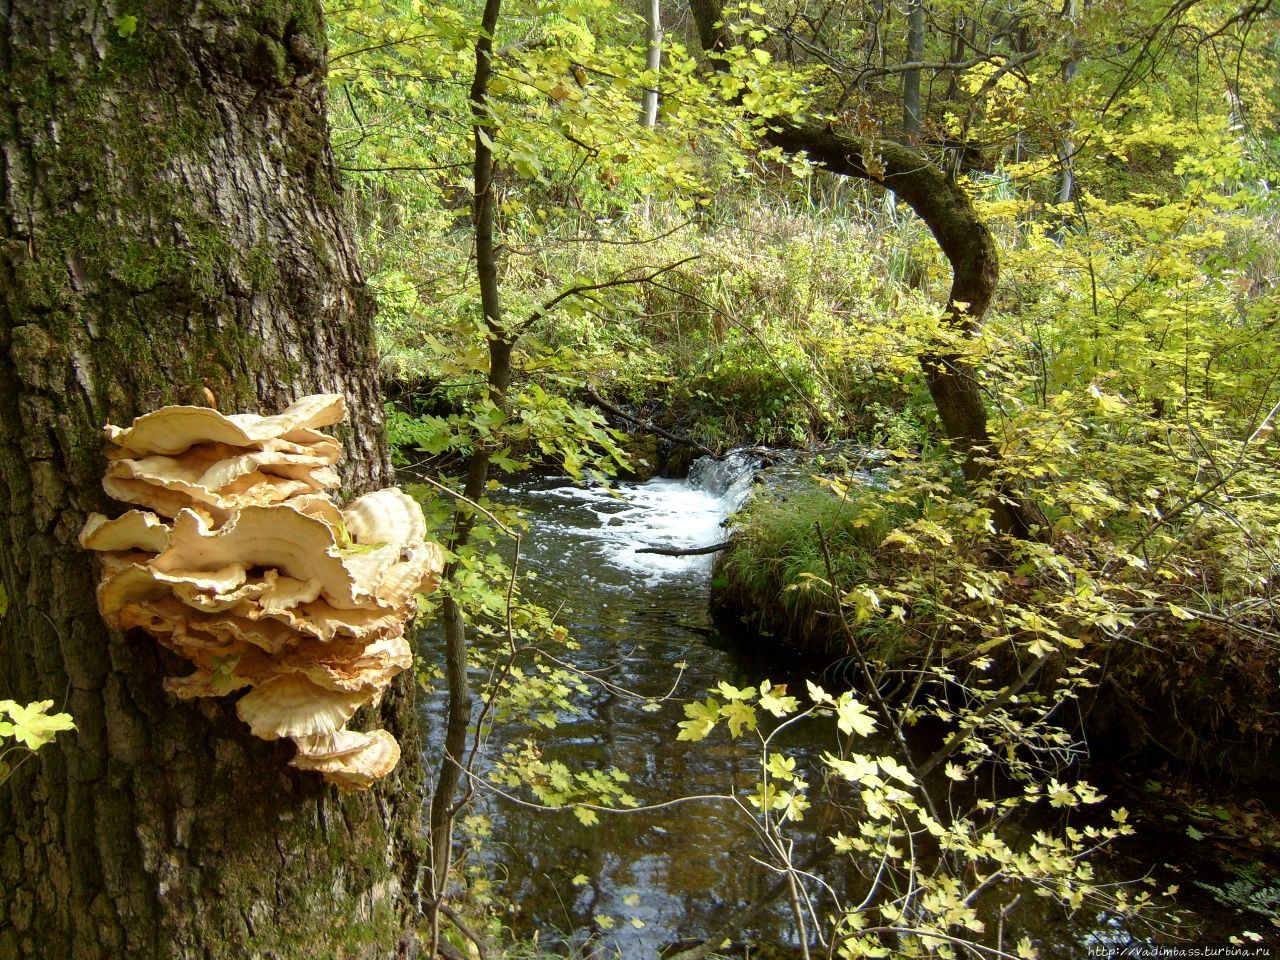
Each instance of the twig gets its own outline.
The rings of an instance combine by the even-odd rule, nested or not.
[[[517,541],[520,539],[520,535],[511,529],[486,508],[463,494],[425,475],[421,475],[414,478],[423,481],[460,501],[465,503],[485,516],[505,533]]]
[[[1030,681],[1046,662],[1049,657],[1038,657],[1007,687],[997,696],[988,702],[973,715],[973,723],[967,724],[954,732],[948,740],[930,757],[919,768],[920,775],[924,776],[928,774],[949,757],[977,730],[977,722],[982,720],[1016,696]]]
[[[835,853],[835,848],[826,837],[820,839],[820,847],[792,870],[788,870],[756,900],[735,912],[716,928],[715,933],[696,945],[669,955],[666,960],[704,960],[728,936],[738,933],[778,899],[789,892],[791,879],[794,873],[808,873]]]
[[[858,936],[876,935],[886,933],[915,936],[939,940],[954,945],[963,947],[985,955],[1006,960],[1017,960],[1016,956],[996,948],[988,947],[970,940],[965,940],[939,932],[910,927],[888,926],[866,928],[857,932]]]
[[[609,246],[630,246],[647,245],[670,236],[693,223],[693,220],[686,220],[663,232],[648,237],[631,239],[615,239],[593,236],[557,237],[556,242],[561,244],[580,243],[588,243]],[[521,256],[531,256],[542,251],[538,249],[523,248],[508,244],[507,249],[513,254]]]
[[[604,281],[576,285],[561,292],[532,313],[518,328],[519,332],[523,332],[545,316],[560,303],[572,296],[584,293],[626,285],[632,285],[651,281],[660,276],[694,260],[699,259],[698,255],[692,255],[652,270],[648,273],[637,276],[620,275]]]
[[[705,455],[715,457],[715,452],[692,439],[674,434],[656,426],[649,422],[627,413],[606,401],[593,389],[588,386],[586,393],[589,399],[606,412],[635,424],[646,431],[662,437],[672,442],[690,447]]]
[[[468,163],[451,163],[447,164],[427,166],[421,165],[401,165],[370,167],[338,166],[343,173],[371,173],[394,172],[431,172],[457,168],[468,167]]]
[[[475,947],[479,960],[488,960],[488,955],[484,941],[445,903],[440,903],[440,910],[450,921]]]

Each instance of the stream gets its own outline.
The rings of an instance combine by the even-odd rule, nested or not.
[[[697,547],[724,540],[723,521],[749,494],[755,459],[740,452],[718,462],[705,458],[694,465],[688,481],[664,479],[617,484],[612,491],[555,477],[524,480],[506,486],[499,498],[523,511],[531,527],[523,539],[521,570],[537,572],[524,588],[526,596],[553,611],[581,647],[571,655],[575,665],[645,699],[673,695],[657,708],[593,683],[575,715],[562,715],[558,729],[541,735],[545,759],[561,759],[573,769],[617,767],[629,776],[628,791],[645,805],[691,794],[741,792],[758,779],[758,758],[748,742],[735,743],[720,731],[698,744],[676,741],[682,706],[722,680],[741,686],[805,676],[794,652],[753,650],[722,634],[710,617],[707,599],[713,556],[668,557],[634,552],[640,546]],[[570,812],[533,812],[483,791],[471,809],[492,819],[492,835],[483,846],[484,869],[513,912],[502,919],[519,937],[536,937],[544,947],[600,945],[598,956],[649,960],[668,942],[701,935],[729,909],[751,901],[769,885],[773,876],[751,859],[761,850],[750,817],[729,803],[705,801],[684,803],[653,812],[604,815],[596,826],[583,826]],[[1143,942],[1117,919],[1100,914],[1067,920],[1059,906],[1044,900],[1011,919],[1011,931],[1032,932],[1045,957],[1086,957],[1092,945]],[[783,905],[739,935],[769,943],[795,943],[794,923]],[[817,736],[827,728],[800,723],[785,744],[812,771],[829,743]],[[443,727],[445,694],[438,690],[423,707],[436,740]],[[825,824],[818,804],[792,833],[802,843]],[[503,728],[497,739],[517,741],[525,732]],[[1119,869],[1133,878],[1134,863]]]

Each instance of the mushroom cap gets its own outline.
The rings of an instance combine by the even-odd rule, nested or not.
[[[135,624],[125,625],[125,616],[130,608],[149,601],[162,599],[170,594],[169,587],[156,579],[147,563],[130,562],[118,563],[104,564],[103,578],[97,588],[97,598],[99,609],[108,625],[120,629],[128,629]]]
[[[401,543],[425,540],[425,522],[421,507],[414,499],[397,487],[389,487],[360,496],[341,509],[342,516],[351,539],[357,544],[372,545],[394,542]]]
[[[319,437],[331,444],[337,442],[314,432],[316,428],[339,423],[345,416],[345,400],[340,394],[319,394],[300,398],[278,415],[265,417],[251,414],[227,415],[208,407],[167,406],[137,418],[128,429],[107,424],[104,431],[109,440],[137,455],[178,454],[201,442],[223,443],[241,447],[257,446],[273,439],[305,444]]]
[[[321,520],[335,528],[341,527],[345,522],[341,510],[326,493],[307,493],[293,496],[289,502],[291,506],[303,513]]]
[[[176,456],[152,455],[139,458],[122,458],[114,460],[107,468],[107,477],[141,480],[187,494],[198,502],[216,503],[219,497],[257,492],[262,483],[281,491],[289,491],[286,495],[336,488],[341,481],[331,467],[334,460],[328,451],[295,453],[272,450],[247,452],[243,449],[220,443],[199,443]],[[293,487],[280,481],[290,481],[301,486]]]
[[[196,667],[190,675],[166,678],[164,687],[180,699],[225,695],[249,687],[237,703],[237,713],[257,738],[295,738],[300,748],[293,766],[317,771],[341,790],[366,788],[396,766],[401,750],[389,732],[353,733],[344,726],[361,706],[377,702],[392,679],[413,664],[403,628],[416,611],[415,592],[434,589],[445,560],[440,546],[426,542],[426,524],[418,502],[396,488],[374,491],[341,508],[326,492],[338,485],[339,442],[317,430],[344,417],[344,399],[336,394],[305,397],[277,416],[229,415],[204,407],[167,407],[139,418],[129,428],[106,427],[107,436],[119,445],[109,453],[104,488],[115,498],[147,507],[113,519],[91,514],[81,534],[81,546],[100,551],[99,607],[107,623],[119,629],[141,628]]]
[[[332,735],[308,738],[297,738],[298,753],[290,764],[296,768],[321,772],[327,782],[333,783],[343,790],[366,789],[376,780],[387,775],[397,764],[401,753],[399,744],[388,731],[379,729],[365,733],[350,731],[344,729]]]
[[[235,609],[236,614],[252,621],[273,620],[286,624],[301,636],[310,637],[326,643],[355,639],[363,640],[402,627],[408,616],[403,609],[337,609],[321,598],[293,608],[267,609],[255,604],[244,604]]]
[[[103,488],[112,498],[148,506],[167,517],[174,517],[183,509],[192,509],[218,522],[225,520],[235,509],[248,504],[270,504],[337,486],[340,481],[337,474],[328,467],[312,467],[296,471],[301,479],[293,479],[258,470],[243,474],[220,487],[207,487],[198,482],[202,478],[196,472],[164,465],[162,461],[174,463],[170,458],[151,457],[141,460],[123,459],[113,464],[103,479]]]
[[[210,670],[198,669],[191,674],[183,677],[167,677],[164,681],[165,689],[180,699],[185,700],[207,697],[224,696],[251,684],[248,679],[234,676],[225,680],[217,676]]]
[[[151,569],[170,582],[184,581],[205,592],[226,593],[249,581],[252,568],[274,569],[282,576],[319,585],[319,596],[336,609],[372,608],[397,609],[408,604],[414,593],[432,585],[444,562],[440,547],[422,541],[424,526],[420,507],[404,494],[416,517],[416,524],[405,521],[408,535],[384,517],[369,523],[369,505],[353,516],[362,535],[383,534],[393,539],[383,542],[358,541],[344,549],[338,542],[339,531],[319,515],[300,511],[289,502],[264,506],[246,505],[218,529],[192,510],[180,511],[169,534],[168,547],[151,562]],[[398,498],[382,498],[377,502],[395,504],[397,523],[404,509]]]
[[[282,674],[290,672],[302,673],[315,684],[326,689],[379,695],[394,677],[412,665],[413,660],[410,646],[398,631],[394,634],[382,636],[366,646],[355,656],[336,653],[331,645],[315,644],[298,647],[287,656],[279,659],[271,668]]]
[[[238,701],[237,713],[257,737],[268,740],[329,735],[337,732],[369,698],[365,693],[330,690],[319,686],[300,673],[285,673],[258,684]]]
[[[81,548],[99,551],[116,551],[139,550],[157,554],[167,547],[170,527],[149,511],[131,510],[114,519],[109,519],[101,514],[91,512],[79,537]]]
[[[378,567],[378,581],[374,592],[383,602],[397,607],[405,603],[417,592],[428,592],[434,588],[444,564],[443,552],[439,546],[425,541],[426,530],[421,505],[399,488],[392,487],[370,493],[356,499],[341,510],[346,529],[355,545],[371,548],[368,554],[348,558],[348,564],[363,568],[369,560]],[[381,553],[389,547],[395,547],[395,558],[387,562]],[[372,576],[374,571],[370,570],[364,575]]]
[[[176,517],[167,550],[151,561],[152,570],[181,579],[207,581],[213,591],[232,590],[248,579],[251,567],[270,568],[298,580],[318,580],[321,593],[334,607],[347,608],[379,604],[373,592],[377,584],[355,578],[340,556],[334,529],[323,521],[283,503],[268,506],[252,505],[241,508],[226,524],[215,530],[193,511],[184,510]]]
[[[223,522],[228,516],[227,511],[197,502],[185,492],[168,489],[148,481],[105,475],[102,484],[104,491],[114,499],[145,506],[163,517],[174,518],[184,509],[192,510],[204,518],[207,523],[214,524]]]

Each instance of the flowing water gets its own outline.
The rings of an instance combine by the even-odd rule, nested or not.
[[[506,488],[500,499],[521,509],[532,524],[523,544],[522,570],[536,572],[525,593],[553,611],[582,647],[572,655],[575,665],[609,682],[592,686],[580,711],[543,738],[545,759],[560,759],[573,769],[618,767],[630,777],[629,791],[644,804],[694,794],[742,793],[757,780],[757,754],[719,734],[693,744],[676,740],[683,705],[723,679],[740,686],[769,678],[782,681],[804,668],[784,649],[744,653],[740,643],[722,635],[708,614],[708,589],[713,557],[637,554],[638,546],[697,547],[725,540],[723,523],[748,494],[756,458],[737,453],[724,461],[699,460],[687,481],[663,479],[619,485],[612,489],[578,486],[563,478],[527,480]],[[535,813],[494,795],[482,794],[478,808],[493,820],[492,838],[482,854],[489,874],[514,912],[504,920],[519,935],[557,943],[595,943],[626,958],[651,958],[665,942],[702,935],[727,909],[753,900],[773,878],[751,859],[761,848],[748,812],[723,802],[695,801],[645,813],[603,816],[598,826],[584,826],[570,813]],[[1068,926],[1055,906],[1047,902],[1030,920],[1050,956],[1085,956],[1090,943],[1129,939],[1108,916],[1085,917],[1083,928]],[[783,944],[794,939],[793,923],[781,907],[741,934]],[[818,738],[823,728],[798,725],[786,745],[811,769],[827,742]],[[437,732],[442,727],[443,697],[439,695],[426,707]],[[814,810],[796,835],[824,827],[823,810]],[[655,710],[616,688],[647,698],[663,698],[675,687],[675,695]]]
[[[677,685],[676,696],[651,713],[641,700],[593,684],[578,714],[567,716],[547,740],[546,757],[563,759],[571,768],[616,767],[630,776],[629,791],[645,804],[681,795],[734,792],[752,784],[757,776],[752,752],[718,738],[694,745],[675,741],[682,703],[722,679],[742,684],[756,677],[725,644],[711,621],[706,599],[713,556],[675,557],[635,553],[638,547],[690,548],[721,542],[728,535],[722,524],[748,493],[754,459],[742,454],[720,462],[702,461],[686,481],[663,479],[606,488],[576,486],[562,478],[526,481],[505,490],[502,499],[526,512],[533,526],[524,539],[522,569],[538,573],[525,592],[553,611],[582,647],[572,655],[576,666],[640,697],[664,697]],[[505,899],[520,909],[510,922],[521,933],[541,930],[541,938],[583,940],[594,931],[626,957],[655,957],[659,945],[706,928],[723,906],[749,900],[764,889],[768,879],[745,858],[759,848],[749,818],[720,802],[693,802],[655,813],[608,816],[589,828],[567,813],[533,814],[496,799],[485,803],[501,846],[488,850]]]

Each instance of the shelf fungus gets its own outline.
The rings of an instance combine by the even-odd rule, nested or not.
[[[328,492],[337,486],[338,442],[317,429],[339,422],[346,413],[341,395],[303,397],[278,416],[224,415],[210,408],[171,406],[143,415],[127,428],[105,427],[112,444],[103,488],[114,497],[136,506],[113,520],[93,513],[81,533],[81,546],[101,553],[98,606],[109,625],[120,629],[141,628],[196,667],[190,675],[165,679],[166,688],[182,699],[241,693],[236,712],[261,739],[291,738],[298,747],[293,766],[317,772],[343,789],[363,789],[395,768],[401,749],[388,731],[356,732],[345,726],[360,707],[376,702],[395,675],[411,666],[412,655],[403,630],[417,609],[416,595],[434,590],[442,564],[441,548],[427,541],[422,508],[402,490],[388,487],[339,506]]]

